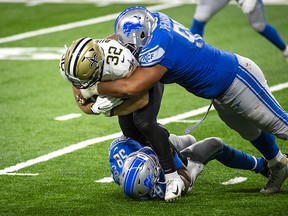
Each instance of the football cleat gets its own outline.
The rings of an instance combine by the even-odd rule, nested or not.
[[[286,48],[282,51],[283,55],[287,62],[288,62],[288,45],[286,45]]]
[[[167,177],[171,174],[165,174],[165,179],[166,187],[165,196],[164,198],[166,202],[174,201],[175,200],[181,197],[182,192],[185,190],[185,186],[183,181],[179,175],[177,173],[177,177],[175,178]]]
[[[187,167],[187,169],[190,175],[191,179],[191,183],[188,190],[189,193],[192,189],[194,185],[195,181],[199,174],[203,171],[204,167],[204,165],[203,164],[199,162],[195,162],[193,161],[189,158],[187,158],[188,162]]]
[[[288,159],[286,155],[283,155],[281,159],[278,163],[271,167],[270,168],[269,178],[268,182],[260,191],[260,193],[266,194],[270,194],[275,193],[279,191],[282,185],[288,176]]]

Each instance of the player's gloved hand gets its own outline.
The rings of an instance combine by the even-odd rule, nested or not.
[[[256,5],[257,1],[258,0],[240,0],[238,1],[241,7],[242,11],[246,14],[248,14],[253,11]]]
[[[106,96],[98,96],[95,103],[91,106],[91,108],[92,112],[96,114],[101,114],[102,112],[105,116],[109,117],[112,116],[111,110],[115,107],[116,107],[123,103],[123,101],[121,98],[117,98]]]
[[[94,95],[99,95],[98,93],[97,86],[99,82],[96,82],[94,85],[85,89],[80,89],[81,95],[83,99],[87,99]]]

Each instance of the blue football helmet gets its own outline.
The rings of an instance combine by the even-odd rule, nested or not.
[[[138,6],[134,6],[127,9],[120,14],[117,18],[114,25],[114,31],[119,41],[131,51],[134,56],[137,56],[142,48],[146,43],[150,36],[157,22],[156,18],[153,15],[149,10],[143,7]]]
[[[155,186],[159,179],[161,168],[157,157],[155,153],[152,149],[148,147],[144,147],[144,148],[129,155],[129,157],[125,160],[122,171],[120,179],[120,186],[122,187],[124,194],[132,198],[137,199],[149,199],[151,194],[154,190]]]

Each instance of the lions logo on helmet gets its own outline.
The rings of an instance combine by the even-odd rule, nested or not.
[[[103,66],[104,56],[102,51],[98,44],[91,38],[87,37],[83,37],[73,42],[62,57],[60,61],[60,71],[63,77],[67,80],[71,82],[75,87],[80,88],[87,88],[92,85],[101,80],[102,75],[103,71]]]
[[[143,7],[138,6],[134,6],[127,9],[120,14],[117,18],[114,25],[114,31],[118,38],[121,43],[128,48],[129,48],[133,55],[137,55],[142,47],[145,45],[148,39],[151,34],[156,23],[156,17],[155,19],[150,11]]]
[[[129,155],[129,157],[125,160],[122,171],[120,179],[120,186],[122,187],[124,194],[132,198],[141,199],[145,199],[149,198],[154,189],[159,178],[161,168],[157,157],[153,150],[148,147],[142,149]]]

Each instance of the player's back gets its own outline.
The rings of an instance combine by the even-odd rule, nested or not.
[[[165,74],[160,81],[165,84],[172,83],[177,83],[182,86],[195,95],[205,98],[214,98],[222,93],[229,87],[235,76],[233,71],[237,65],[237,60],[235,55],[215,48],[204,41],[202,39],[199,35],[193,35],[189,30],[167,16],[160,13],[152,13],[158,19],[157,26],[154,30],[150,41],[142,49],[139,56],[139,61],[141,66],[152,66],[156,64],[159,64],[169,69]]]
[[[137,151],[143,147],[141,144],[131,138],[128,138],[123,136],[123,137],[118,138],[112,142],[109,148],[109,161],[113,179],[119,186],[120,184],[120,180],[119,178],[122,171],[123,165],[125,160],[128,156],[130,154],[133,152]]]

